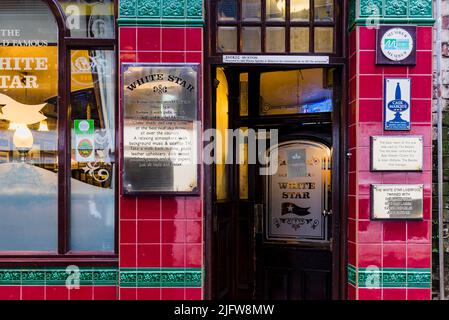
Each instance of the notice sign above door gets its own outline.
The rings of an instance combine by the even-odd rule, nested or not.
[[[422,136],[371,136],[371,171],[421,171],[423,166],[423,140]]]
[[[377,31],[376,60],[376,64],[412,65],[416,65],[416,26],[380,26]]]
[[[372,219],[422,219],[423,217],[423,185],[421,184],[406,185],[394,184],[372,184],[372,204],[371,208]]]
[[[405,131],[410,130],[410,108],[411,94],[410,90],[411,84],[411,80],[407,78],[386,78],[384,85],[384,130],[401,131]]]

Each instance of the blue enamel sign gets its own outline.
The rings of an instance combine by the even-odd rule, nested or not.
[[[384,130],[390,130],[399,131],[410,130],[410,79],[406,78],[385,78],[384,103]]]

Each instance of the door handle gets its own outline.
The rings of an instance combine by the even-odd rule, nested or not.
[[[332,209],[328,210],[323,210],[322,215],[325,217],[327,217],[333,214]]]

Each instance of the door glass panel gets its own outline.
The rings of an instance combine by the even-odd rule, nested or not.
[[[315,34],[314,35],[314,46],[315,50],[314,51],[318,53],[329,53],[333,52],[333,35],[334,29],[331,27],[315,27],[314,30]]]
[[[58,26],[49,8],[43,1],[29,0],[1,0],[0,5],[0,22],[2,31],[0,35],[0,206],[0,251],[32,251],[53,252],[57,251],[58,211],[58,108],[57,104],[58,90]]]
[[[261,17],[261,0],[242,0],[242,20],[245,21],[260,21]]]
[[[216,78],[219,84],[216,90],[216,125],[217,131],[215,152],[216,166],[215,165],[216,173],[216,200],[224,200],[228,198],[228,184],[226,172],[226,166],[225,166],[227,154],[227,138],[226,131],[228,128],[228,94],[229,92],[227,78],[222,68],[217,68],[217,73]]]
[[[284,21],[285,19],[285,9],[286,7],[285,0],[266,0],[266,20],[269,21]]]
[[[217,51],[220,52],[237,52],[237,27],[218,27],[217,38]]]
[[[219,0],[217,4],[217,20],[220,21],[235,21],[237,17],[237,0]]]
[[[320,68],[313,68],[311,69],[285,71],[278,71],[261,73],[260,80],[260,104],[259,111],[260,115],[275,115],[305,113],[309,113],[328,112],[332,111],[332,99],[333,93],[332,82],[326,69]]]
[[[239,199],[248,199],[248,128],[246,127],[239,128],[242,132],[243,139],[240,139],[239,144]]]
[[[334,9],[333,0],[314,0],[314,5],[315,9],[314,14],[315,21],[326,22],[332,22],[333,20],[333,13]]]
[[[261,28],[259,27],[242,27],[242,52],[260,52],[261,50]]]
[[[278,163],[279,167],[275,174],[267,176],[266,191],[266,223],[265,234],[267,240],[296,241],[328,241],[327,228],[327,215],[322,214],[330,211],[331,177],[331,150],[323,144],[316,142],[304,140],[296,140],[282,143],[267,152],[277,151]]]
[[[266,52],[285,52],[285,28],[283,27],[267,27],[266,30],[266,41],[265,45],[266,49]]]
[[[305,27],[292,27],[290,30],[290,51],[293,52],[309,52],[309,28]]]
[[[309,0],[290,0],[290,20],[293,21],[309,21],[309,9],[310,7]]]
[[[240,116],[248,116],[248,73],[242,73],[239,75],[240,87],[239,93],[240,97],[239,96],[240,103],[239,110]]]

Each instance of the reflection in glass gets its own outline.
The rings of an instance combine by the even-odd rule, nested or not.
[[[242,0],[242,20],[245,21],[260,21],[261,17],[261,0]]]
[[[0,34],[0,204],[0,251],[38,251],[53,252],[57,250],[58,172],[58,124],[56,99],[58,95],[58,30],[56,22],[47,5],[43,1],[27,0],[1,0],[0,5],[0,18],[2,29],[11,31]]]
[[[284,21],[285,19],[285,11],[286,5],[285,0],[266,0],[266,20],[269,21]]]
[[[226,166],[225,166],[227,154],[227,138],[226,131],[228,128],[228,111],[229,107],[228,102],[228,95],[229,91],[227,79],[223,69],[218,67],[216,70],[216,78],[218,81],[218,85],[216,91],[216,127],[218,132],[216,144],[216,200],[224,200],[228,198],[228,183],[226,173]]]
[[[315,21],[328,22],[332,22],[333,20],[333,13],[334,9],[333,4],[333,0],[315,0],[314,3],[315,10],[314,11],[314,17]]]
[[[72,37],[103,38],[114,38],[114,0],[88,1],[82,1],[82,3],[78,0],[58,0],[67,17],[66,21],[66,25],[70,32]]]
[[[239,105],[240,112],[240,116],[248,116],[248,73],[240,73],[239,77],[240,87],[239,93],[240,95],[240,107]]]
[[[293,52],[309,52],[309,28],[307,27],[291,27],[290,30],[290,51]]]
[[[314,51],[318,53],[329,53],[333,52],[333,28],[331,27],[315,27],[314,30],[315,34],[314,35]]]
[[[239,199],[248,199],[248,194],[249,188],[248,183],[248,127],[241,127],[240,129],[242,132],[243,139],[239,139]]]
[[[242,40],[242,46],[241,51],[250,53],[255,52],[260,52],[261,50],[261,31],[260,27],[242,27],[242,36],[241,34]]]
[[[328,112],[332,111],[332,98],[333,94],[332,83],[332,79],[326,69],[318,68],[309,69],[285,71],[266,72],[261,74],[260,79],[260,115],[277,115],[288,114],[309,113]]]
[[[237,17],[237,0],[218,0],[217,5],[217,20],[220,21],[235,21]]]
[[[115,138],[115,109],[114,96],[115,92],[114,51],[92,50],[73,50],[71,54],[72,73],[71,78],[71,122],[72,126],[71,137],[71,166],[72,170],[71,189],[70,242],[72,251],[114,251],[114,223],[115,201],[114,195],[115,187]]]
[[[266,30],[266,41],[265,46],[266,52],[285,52],[285,28],[283,27],[267,27]]]
[[[293,21],[308,21],[309,19],[309,11],[310,7],[309,0],[290,0],[290,20]]]
[[[237,28],[235,27],[218,27],[217,38],[217,51],[220,52],[237,52]]]

